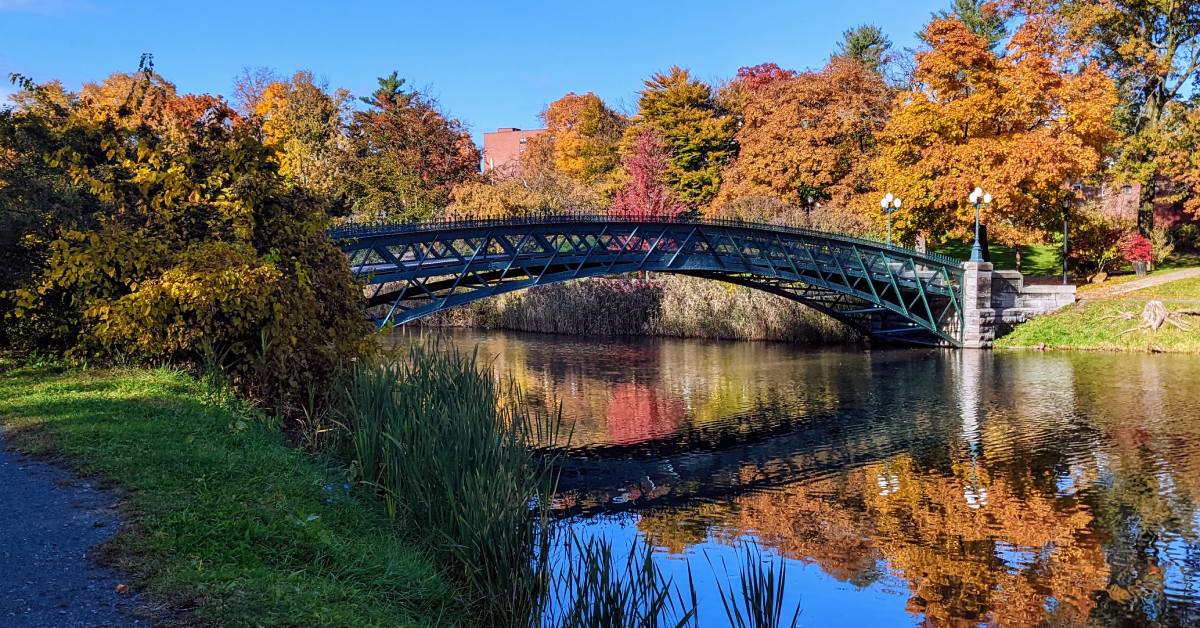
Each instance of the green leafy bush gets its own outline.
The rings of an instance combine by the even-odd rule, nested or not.
[[[1069,256],[1072,268],[1082,273],[1105,272],[1122,259],[1122,253],[1119,244],[1122,235],[1128,231],[1129,225],[1104,215],[1093,209],[1084,212],[1072,221],[1069,239]]]
[[[296,417],[316,403],[309,391],[326,389],[341,367],[361,352],[367,327],[344,255],[326,238],[328,202],[283,180],[257,134],[217,97],[175,95],[174,88],[146,68],[136,75],[118,75],[77,95],[25,82],[20,107],[0,119],[0,152],[11,157],[0,161],[0,191],[16,187],[24,192],[0,194],[2,216],[35,215],[38,220],[6,221],[23,234],[5,240],[6,251],[25,261],[19,274],[6,275],[1,286],[10,343],[95,361],[219,365],[238,391],[281,413]]]

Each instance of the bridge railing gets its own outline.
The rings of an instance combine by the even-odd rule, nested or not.
[[[944,254],[925,252],[838,232],[822,230],[785,223],[772,223],[723,218],[704,218],[648,216],[625,216],[591,213],[568,213],[545,212],[504,218],[448,219],[424,221],[386,221],[344,224],[328,231],[329,236],[335,240],[350,239],[395,234],[522,225],[545,225],[579,223],[652,224],[707,226],[770,230],[815,238],[829,239],[889,251],[955,268],[960,267],[963,261]]]

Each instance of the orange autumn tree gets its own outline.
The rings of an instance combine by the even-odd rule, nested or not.
[[[867,206],[860,197],[870,190],[868,168],[875,135],[884,125],[892,94],[882,77],[855,60],[836,57],[820,72],[807,72],[791,77],[776,77],[752,91],[744,110],[744,120],[736,136],[740,149],[737,159],[724,173],[725,180],[717,206],[751,195],[771,197],[788,204],[800,205],[810,198],[842,208]]]
[[[1062,45],[1062,39],[1049,20],[1032,15],[1018,27],[1000,57],[990,49],[988,39],[972,32],[963,22],[952,18],[931,20],[922,35],[929,48],[918,54],[913,88],[898,95],[892,117],[879,137],[880,151],[873,165],[879,190],[889,191],[904,199],[906,207],[894,215],[894,229],[901,239],[910,241],[921,233],[938,239],[970,237],[975,213],[967,200],[968,192],[979,185],[994,195],[994,203],[981,214],[992,239],[1011,246],[1043,240],[1049,228],[1060,222],[1064,196],[1070,193],[1070,184],[1094,176],[1115,133],[1110,123],[1118,97],[1113,83],[1095,64],[1084,60],[1081,51]]]

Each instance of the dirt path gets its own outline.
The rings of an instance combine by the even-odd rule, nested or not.
[[[1086,301],[1111,298],[1135,291],[1174,281],[1196,277],[1200,277],[1200,268],[1190,268],[1173,271],[1153,274],[1142,279],[1116,285],[1106,288],[1099,288],[1080,295],[1079,300]]]
[[[112,495],[50,464],[28,459],[4,448],[3,430],[0,426],[0,625],[12,628],[26,627],[139,626],[148,624],[129,615],[136,603],[135,597],[118,595],[115,587],[125,581],[112,570],[100,566],[88,557],[89,551],[114,535],[119,524]]]

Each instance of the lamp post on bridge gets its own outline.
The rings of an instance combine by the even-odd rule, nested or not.
[[[892,213],[901,208],[902,203],[901,199],[889,192],[881,200],[880,204],[887,217],[887,246],[892,247]]]
[[[992,195],[983,191],[980,187],[976,187],[968,197],[975,210],[975,217],[974,240],[969,261],[972,262],[984,262],[980,240],[980,211],[982,207],[989,207],[992,201]]]

